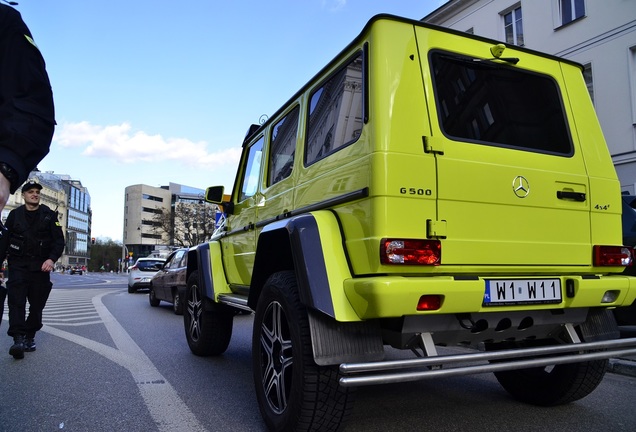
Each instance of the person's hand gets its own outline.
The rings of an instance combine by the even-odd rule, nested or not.
[[[0,174],[0,212],[3,210],[9,198],[10,194],[10,183],[8,179],[2,174]]]
[[[42,265],[41,270],[44,272],[49,272],[53,271],[54,267],[54,263],[51,259],[47,259]]]

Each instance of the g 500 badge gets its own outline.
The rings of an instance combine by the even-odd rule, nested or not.
[[[400,187],[400,194],[411,195],[427,196],[431,196],[433,192],[432,191],[431,189],[411,188],[402,187],[401,189]]]

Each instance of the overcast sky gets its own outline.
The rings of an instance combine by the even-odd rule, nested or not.
[[[379,13],[389,13],[419,20],[445,2],[441,0],[295,0],[245,1],[191,0],[183,2],[159,0],[106,1],[102,0],[19,0],[18,9],[22,14],[45,58],[55,97],[57,126],[50,153],[39,165],[40,170],[69,175],[87,187],[92,199],[93,221],[92,236],[122,240],[124,188],[134,184],[161,186],[173,182],[203,189],[212,185],[232,186],[242,140],[250,124],[257,123],[262,115],[271,115],[359,33],[370,18]]]

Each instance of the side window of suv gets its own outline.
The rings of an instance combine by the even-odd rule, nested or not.
[[[363,121],[362,116],[363,110],[362,55],[360,54],[333,76],[311,95],[305,155],[305,165],[310,165],[337,150],[356,141],[361,133]]]
[[[255,194],[258,188],[259,177],[262,160],[262,154],[264,138],[263,136],[259,140],[251,145],[248,151],[249,153],[244,170],[239,197],[239,202],[243,201]]]
[[[277,123],[273,126],[270,144],[271,149],[270,151],[268,169],[268,187],[286,178],[291,174],[294,158],[297,136],[299,113],[299,108],[297,105],[293,110]]]

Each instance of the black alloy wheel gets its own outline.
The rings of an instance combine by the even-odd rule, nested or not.
[[[339,386],[339,377],[338,366],[319,366],[314,362],[308,318],[306,307],[300,302],[294,272],[288,271],[273,274],[264,285],[255,314],[252,341],[252,359],[255,388],[260,411],[268,427],[274,431],[337,431],[343,428],[352,409],[354,398],[354,390]]]

